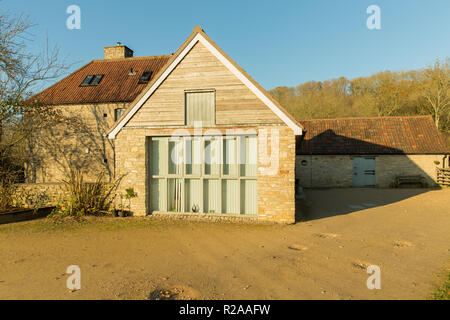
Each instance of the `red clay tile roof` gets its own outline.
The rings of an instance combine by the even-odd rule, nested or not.
[[[405,116],[403,117],[352,118],[308,120],[299,120],[307,131],[304,140],[297,144],[297,154],[336,155],[349,154],[450,154],[450,149],[436,128],[431,116]]]
[[[171,56],[166,54],[165,56],[143,57],[101,60],[94,60],[30,99],[34,102],[36,98],[39,102],[49,105],[72,104],[97,103],[122,102],[132,102],[136,97],[146,86],[146,84],[138,84],[139,78],[144,71],[152,71],[152,79],[167,62]],[[81,83],[87,75],[94,75],[97,74],[104,74],[103,80],[96,86],[90,86],[80,87]],[[129,75],[131,67],[137,74],[133,76]]]

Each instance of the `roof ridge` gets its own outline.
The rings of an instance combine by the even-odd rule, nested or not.
[[[431,115],[406,115],[404,116],[385,116],[359,117],[347,117],[331,118],[327,118],[307,119],[297,119],[297,121],[304,121],[302,122],[309,121],[323,121],[327,120],[331,121],[336,120],[355,120],[376,119],[385,119],[406,118],[428,118],[433,116]]]
[[[147,56],[134,57],[122,58],[101,59],[95,59],[91,61],[93,62],[118,62],[136,60],[146,60],[162,58],[167,58],[173,55],[174,54],[169,54],[167,55]]]

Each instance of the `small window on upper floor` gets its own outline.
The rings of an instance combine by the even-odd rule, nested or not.
[[[192,127],[197,123],[204,127],[213,126],[215,125],[215,90],[201,90],[197,91],[185,91],[185,119],[186,125]]]
[[[114,121],[117,121],[122,115],[125,109],[121,108],[117,108],[119,109],[115,109],[114,112]]]
[[[140,76],[138,84],[141,84],[148,83],[151,77],[152,73],[152,71],[144,71],[142,75]]]
[[[99,74],[97,75],[87,75],[80,85],[81,86],[95,86],[99,84],[102,79],[104,75],[103,74]]]

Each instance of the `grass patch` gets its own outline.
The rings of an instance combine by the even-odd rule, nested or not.
[[[450,300],[450,272],[448,272],[443,285],[438,289],[436,291],[433,295],[433,299],[436,300]]]
[[[134,217],[122,218],[90,216],[78,217],[72,217],[59,217],[47,218],[23,222],[0,225],[0,233],[49,233],[72,232],[86,232],[90,231],[99,232],[103,232],[140,229],[149,228],[160,230],[163,232],[169,228],[194,228],[207,229],[222,228],[224,225],[231,230],[246,231],[256,231],[277,228],[281,228],[282,226],[266,224],[218,222],[160,219],[154,219],[146,217]]]
[[[63,218],[48,218],[37,220],[1,225],[0,226],[0,233],[47,233],[70,232],[99,231],[115,231],[131,229],[135,229],[149,227],[154,227],[160,225],[162,221],[140,218],[127,218],[123,219],[108,217],[67,217]]]

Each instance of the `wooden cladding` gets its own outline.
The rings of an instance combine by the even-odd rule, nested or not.
[[[187,55],[126,125],[131,127],[152,126],[185,126],[185,92],[192,90],[202,90],[215,89],[215,125],[270,124],[281,124],[281,120],[213,55],[201,43],[197,43]]]

